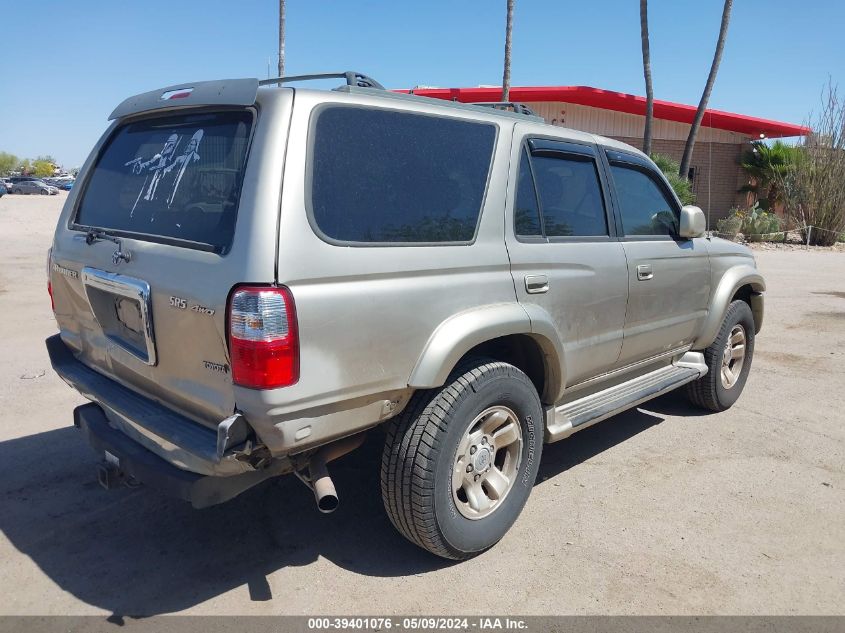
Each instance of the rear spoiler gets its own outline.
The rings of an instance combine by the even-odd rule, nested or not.
[[[254,78],[195,82],[171,86],[136,95],[125,100],[110,114],[109,121],[138,113],[184,106],[188,107],[214,105],[249,106],[254,104],[259,86],[313,80],[320,80],[330,78],[345,78],[347,87],[358,88],[368,88],[384,90],[381,84],[363,73],[353,71],[335,72],[274,78],[260,81]]]
[[[124,101],[110,114],[109,121],[143,112],[172,108],[176,106],[185,107],[213,105],[250,106],[255,103],[258,90],[259,81],[253,78],[194,82],[176,85],[144,93],[130,97]]]

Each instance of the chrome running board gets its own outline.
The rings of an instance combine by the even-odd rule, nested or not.
[[[573,401],[549,411],[544,440],[549,443],[563,439],[580,430],[697,379],[707,373],[707,367],[701,352],[687,352],[672,365],[666,366],[617,385]]]

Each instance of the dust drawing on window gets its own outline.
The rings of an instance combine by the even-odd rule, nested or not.
[[[155,202],[161,192],[167,192],[165,199],[167,209],[172,205],[180,185],[189,167],[200,160],[199,147],[205,131],[201,128],[193,134],[181,155],[176,153],[184,137],[176,133],[170,134],[159,152],[148,159],[139,156],[123,165],[131,168],[131,172],[136,175],[146,175],[130,212],[130,218],[134,216],[139,204]],[[150,218],[151,223],[155,220],[155,216],[152,212]]]

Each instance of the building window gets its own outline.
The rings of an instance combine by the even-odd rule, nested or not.
[[[697,180],[696,178],[698,174],[698,167],[690,167],[688,171],[687,177],[691,185],[691,191],[695,194],[697,191]]]

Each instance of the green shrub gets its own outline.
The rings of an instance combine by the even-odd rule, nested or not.
[[[717,232],[722,235],[731,239],[734,239],[741,230],[743,221],[742,218],[737,215],[738,209],[733,209],[728,217],[721,219],[717,221]]]
[[[810,116],[808,127],[812,130],[797,147],[797,157],[788,168],[780,183],[785,207],[796,226],[809,227],[803,235],[810,245],[831,246],[845,229],[845,128],[845,95],[840,95],[836,87],[829,83],[822,95],[820,107]]]
[[[685,179],[680,177],[678,173],[680,167],[678,162],[668,156],[660,154],[652,154],[651,157],[654,162],[663,173],[667,179],[683,205],[693,204],[695,201],[695,196],[692,190],[692,183]]]
[[[763,241],[768,235],[773,234],[779,231],[781,227],[780,219],[774,214],[761,210],[759,206],[755,204],[749,211],[745,217],[741,231],[749,241]]]
[[[734,208],[728,217],[717,222],[717,232],[733,238],[740,232],[750,241],[769,241],[783,239],[781,219],[773,213],[764,211],[759,204],[755,205],[747,209]]]

